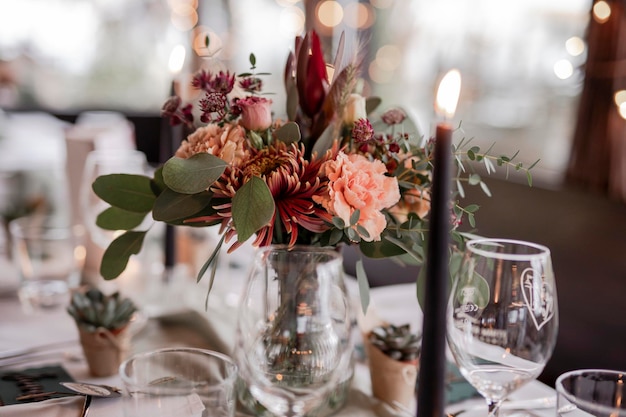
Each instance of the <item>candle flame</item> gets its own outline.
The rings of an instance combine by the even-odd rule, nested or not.
[[[173,74],[179,73],[182,69],[184,64],[186,52],[184,46],[179,44],[174,47],[170,54],[168,65],[169,71]]]
[[[436,100],[437,111],[442,114],[447,118],[453,118],[457,105],[460,93],[461,83],[461,76],[459,70],[453,69],[446,74],[441,81],[437,91]]]

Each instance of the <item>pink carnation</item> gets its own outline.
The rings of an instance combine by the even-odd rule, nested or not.
[[[239,125],[226,124],[222,127],[216,124],[210,124],[199,128],[184,141],[176,152],[176,156],[185,159],[195,154],[205,152],[217,156],[229,164],[237,167],[241,162],[249,157],[249,152],[244,129]]]
[[[261,131],[270,127],[272,123],[271,107],[272,101],[265,98],[255,96],[251,96],[237,101],[237,106],[241,107],[242,115],[240,123],[245,129],[256,131]]]
[[[322,205],[331,215],[339,217],[348,225],[351,217],[355,210],[360,210],[360,217],[357,224],[362,227],[368,232],[369,236],[360,235],[364,241],[378,241],[386,226],[386,220],[384,215],[381,211],[396,204],[400,198],[399,186],[396,178],[385,175],[387,170],[384,164],[377,160],[371,161],[359,154],[353,154],[347,155],[341,151],[335,160],[327,161],[323,168],[329,180],[329,191],[327,195],[322,197],[313,197],[314,201]]]

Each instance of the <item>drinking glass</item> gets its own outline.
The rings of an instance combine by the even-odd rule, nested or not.
[[[559,376],[556,381],[557,401],[557,417],[626,417],[626,372],[614,370],[592,369],[581,369],[567,372]]]
[[[77,250],[79,244],[71,226],[58,217],[41,215],[34,215],[16,219],[10,222],[9,226],[13,250],[12,254],[14,263],[19,273],[20,279],[18,294],[23,307],[26,312],[34,312],[41,309],[53,308],[66,305],[69,301],[69,289],[78,286],[80,281],[81,257]]]
[[[451,352],[462,374],[486,400],[490,416],[497,416],[500,404],[509,394],[539,376],[553,351],[558,331],[558,314],[556,288],[549,249],[539,244],[507,239],[478,239],[467,243],[459,269],[454,278],[448,305],[447,338]]]
[[[237,367],[230,357],[214,351],[191,348],[167,348],[138,354],[129,358],[120,365],[119,372],[128,396],[123,399],[123,408],[126,417],[233,417],[235,410],[235,383],[237,375]]]
[[[93,192],[92,185],[96,178],[102,175],[123,173],[127,174],[148,175],[147,159],[144,153],[138,150],[118,149],[116,150],[99,150],[91,151],[86,158],[81,186],[80,195],[81,214],[86,228],[92,241],[102,248],[106,248],[115,237],[115,231],[104,230],[97,226],[96,221],[98,215],[109,206]]]
[[[340,385],[342,378],[349,372],[352,356],[351,321],[348,297],[343,279],[342,257],[335,249],[298,246],[291,249],[284,246],[272,246],[258,250],[240,304],[237,327],[235,357],[240,369],[241,384],[245,386],[239,394],[242,402],[248,406],[246,395],[251,396],[260,406],[274,415],[285,416],[302,416],[313,410],[320,410]]]

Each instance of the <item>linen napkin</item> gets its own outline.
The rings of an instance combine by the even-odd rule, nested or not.
[[[0,417],[77,417],[82,409],[85,397],[79,395],[77,396],[58,398],[37,402],[22,404],[17,404],[0,407]]]

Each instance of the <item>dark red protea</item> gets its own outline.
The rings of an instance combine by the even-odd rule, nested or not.
[[[320,112],[327,93],[329,83],[326,70],[326,63],[324,59],[319,37],[315,31],[310,31],[302,42],[298,51],[296,80],[297,84],[299,103],[300,107],[305,115],[312,118]]]

